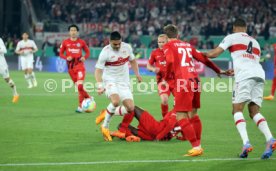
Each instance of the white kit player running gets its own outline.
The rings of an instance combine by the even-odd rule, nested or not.
[[[9,75],[8,66],[4,56],[5,53],[7,53],[7,50],[4,43],[2,39],[0,37],[0,75],[2,75],[3,79],[7,82],[12,89],[13,91],[13,97],[12,102],[15,103],[17,102],[19,98],[19,94],[17,93],[16,86],[12,79],[11,79]]]
[[[32,88],[37,86],[37,83],[34,72],[33,71],[34,53],[38,50],[36,45],[34,41],[29,39],[28,40],[29,36],[28,33],[23,33],[22,36],[22,40],[18,42],[15,52],[15,53],[19,55],[21,67],[23,71],[24,69],[25,74],[25,78],[28,84],[28,88]]]
[[[276,141],[273,137],[269,128],[266,120],[260,112],[260,108],[262,103],[265,77],[265,74],[263,69],[259,62],[261,53],[259,43],[253,38],[249,36],[246,32],[247,27],[245,21],[242,19],[237,19],[233,25],[233,33],[225,37],[218,47],[210,51],[205,54],[206,56],[211,58],[216,57],[224,51],[228,49],[230,51],[233,61],[235,76],[235,82],[232,102],[233,106],[233,110],[234,120],[239,133],[242,139],[243,143],[243,147],[242,152],[240,155],[241,158],[247,158],[249,152],[250,152],[254,149],[250,144],[246,128],[246,123],[243,114],[243,110],[247,102],[248,104],[249,116],[253,119],[260,131],[264,134],[266,141],[266,148],[264,152],[261,157],[262,159],[266,159],[270,157],[276,148]]]
[[[105,140],[108,141],[112,141],[109,130],[109,123],[111,118],[114,113],[116,108],[120,105],[120,101],[124,105],[126,109],[128,114],[124,115],[124,119],[128,121],[125,123],[129,124],[132,120],[134,116],[134,106],[133,97],[130,86],[129,73],[128,62],[129,62],[139,82],[143,81],[139,73],[139,69],[132,49],[130,45],[126,43],[122,42],[122,39],[120,33],[115,31],[110,34],[110,44],[104,47],[99,56],[99,58],[95,67],[95,76],[97,84],[97,88],[98,94],[106,93],[107,97],[110,99],[111,103],[107,106],[106,110],[102,111],[100,115],[96,119],[96,124],[100,123],[104,120],[103,124],[101,126],[101,130]],[[126,131],[128,129],[128,125],[122,125],[122,130]]]

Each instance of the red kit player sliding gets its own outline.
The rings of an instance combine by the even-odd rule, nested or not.
[[[85,77],[85,67],[84,62],[90,55],[90,51],[87,45],[84,40],[78,38],[78,33],[79,29],[78,26],[74,25],[70,25],[68,28],[70,38],[64,40],[61,45],[60,52],[60,57],[66,60],[68,68],[68,72],[72,80],[76,85],[78,89],[79,97],[79,105],[76,111],[76,112],[80,113],[83,112],[81,105],[82,101],[86,98],[90,98],[89,94],[85,91],[83,85]],[[85,51],[85,55],[81,54],[83,49]],[[66,54],[63,53],[66,52]]]

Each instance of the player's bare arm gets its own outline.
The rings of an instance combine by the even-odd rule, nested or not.
[[[130,62],[131,68],[132,68],[134,72],[139,83],[142,82],[142,78],[139,72],[138,64],[136,60],[135,59],[131,61]]]
[[[103,71],[102,69],[97,68],[95,69],[95,73],[96,85],[98,94],[100,95],[104,93],[105,89],[104,89],[102,77]]]
[[[208,57],[209,58],[215,58],[219,56],[220,54],[224,52],[224,51],[225,50],[220,47],[216,47],[216,48],[210,51],[204,53],[204,55]]]
[[[147,63],[147,69],[152,72],[158,73],[160,70],[160,68],[152,66],[151,64]]]

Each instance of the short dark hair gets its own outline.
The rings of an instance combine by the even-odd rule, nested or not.
[[[164,33],[169,37],[167,38],[177,38],[178,34],[178,30],[176,26],[171,24],[167,25],[163,28]]]
[[[245,20],[241,19],[242,18],[238,18],[234,21],[233,26],[238,27],[246,27],[246,23]]]
[[[110,40],[120,40],[122,38],[120,33],[118,31],[114,31],[110,33]]]
[[[77,25],[73,24],[68,27],[68,31],[70,31],[71,28],[76,28],[77,31],[79,31],[79,27]]]

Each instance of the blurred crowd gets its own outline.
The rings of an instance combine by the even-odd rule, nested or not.
[[[124,24],[128,27],[129,34],[144,35],[156,35],[160,33],[163,26],[169,23],[177,24],[180,30],[182,36],[195,35],[203,35],[207,37],[211,35],[224,35],[231,32],[231,22],[237,17],[242,17],[246,19],[248,24],[248,31],[250,35],[261,35],[267,38],[269,37],[269,28],[276,25],[275,10],[272,6],[276,3],[272,0],[256,0],[252,1],[244,0],[176,0],[153,0],[149,1],[143,0],[104,0],[98,1],[92,0],[47,0],[45,6],[46,10],[51,11],[49,14],[51,19],[68,23],[80,23],[87,22],[100,23],[98,22],[107,23],[116,22],[120,24]]]

